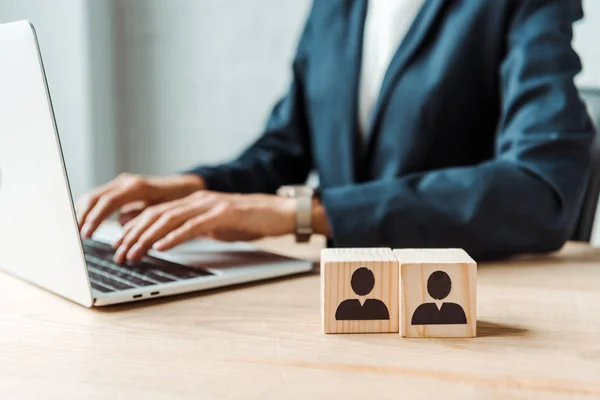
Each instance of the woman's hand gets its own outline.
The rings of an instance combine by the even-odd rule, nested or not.
[[[193,175],[179,175],[168,177],[155,178],[128,174],[122,174],[111,182],[94,190],[81,198],[76,205],[76,210],[79,223],[79,228],[83,236],[89,238],[103,221],[117,211],[121,211],[120,222],[123,224],[135,217],[147,207],[156,204],[184,197],[194,192],[205,188],[204,182],[201,177]]]
[[[199,237],[208,237],[223,241],[247,241],[269,236],[277,236],[294,232],[295,220],[295,200],[283,198],[277,196],[256,194],[246,195],[199,191],[186,197],[146,208],[141,214],[126,224],[121,237],[114,245],[118,249],[115,255],[115,262],[121,263],[140,259],[151,248],[162,251],[167,250],[188,240]]]

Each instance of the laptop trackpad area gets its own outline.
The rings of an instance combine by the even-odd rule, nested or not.
[[[298,263],[298,260],[256,249],[252,244],[241,242],[228,243],[220,242],[209,239],[199,239],[185,243],[166,253],[152,251],[148,254],[154,257],[196,268],[207,270],[217,274],[231,272],[241,272],[238,270],[256,267],[264,268],[271,265],[278,268],[287,263]],[[120,237],[121,229],[118,224],[109,222],[102,225],[94,236],[95,240],[107,243],[112,243]]]

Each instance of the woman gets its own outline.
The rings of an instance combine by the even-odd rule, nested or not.
[[[303,241],[314,231],[328,236],[334,246],[462,247],[481,260],[524,252],[558,250],[569,237],[579,212],[587,179],[590,145],[595,132],[572,80],[582,67],[571,45],[573,23],[583,16],[581,0],[487,0],[469,1],[443,0],[315,0],[301,38],[293,65],[293,80],[288,94],[275,106],[263,135],[238,158],[224,165],[198,167],[185,174],[162,178],[124,175],[85,196],[77,205],[82,234],[89,237],[104,219],[119,209],[126,224],[115,257],[118,262],[137,259],[152,247],[163,251],[194,237],[210,236],[222,240],[245,240],[294,232]],[[320,174],[320,193],[305,189],[285,188],[286,197],[273,194],[282,186],[304,183],[312,168]]]

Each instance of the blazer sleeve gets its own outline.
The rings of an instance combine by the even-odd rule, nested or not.
[[[304,81],[310,37],[310,18],[309,16],[300,39],[292,67],[292,82],[288,92],[275,106],[268,120],[264,134],[233,161],[215,166],[200,166],[185,172],[201,175],[210,190],[225,192],[250,193],[274,193],[280,186],[290,184],[300,184],[306,182],[313,165],[307,119],[305,110]]]
[[[502,116],[498,128],[495,158],[476,166],[446,169],[352,186],[323,189],[322,199],[333,233],[333,245],[345,247],[366,246],[417,247],[462,247],[479,259],[497,258],[523,252],[549,251],[559,249],[570,236],[576,222],[587,182],[594,128],[574,84],[574,76],[581,71],[581,62],[571,46],[573,22],[583,16],[580,0],[535,0],[531,1],[513,1],[514,10],[508,31],[506,54],[501,67]]]

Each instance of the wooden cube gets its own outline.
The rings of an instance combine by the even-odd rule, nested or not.
[[[351,249],[323,249],[321,255],[321,300],[323,329],[325,333],[397,333],[399,329],[399,275],[398,262],[392,250],[388,248]]]
[[[476,306],[477,266],[475,261],[462,249],[402,249],[393,251],[399,260],[400,268],[400,290],[401,334],[404,337],[422,338],[427,337],[476,337]]]

